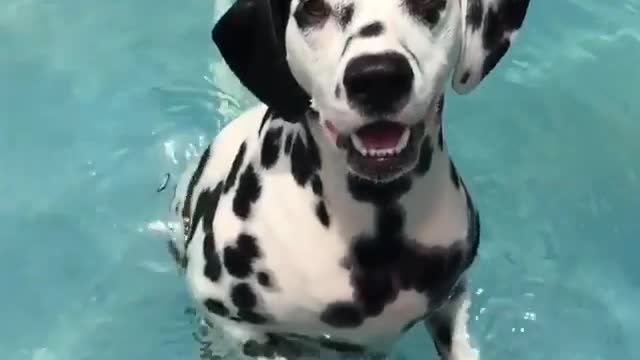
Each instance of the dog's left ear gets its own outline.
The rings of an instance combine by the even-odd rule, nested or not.
[[[286,59],[285,36],[285,30],[289,18],[290,4],[291,0],[234,0],[233,4],[215,25],[212,31],[212,39],[220,51],[222,57],[240,82],[260,100],[280,115],[286,118],[291,118],[304,113],[308,107],[309,97],[292,75]]]
[[[460,94],[466,94],[475,88],[495,67],[509,49],[524,21],[528,8],[529,0],[461,0],[462,9],[463,35],[460,56],[453,75],[452,84],[455,91]]]

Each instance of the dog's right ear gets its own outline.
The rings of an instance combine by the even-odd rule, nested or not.
[[[234,0],[234,3],[220,19],[212,30],[212,39],[220,51],[222,57],[240,82],[260,100],[280,115],[284,117],[295,117],[305,112],[309,104],[309,97],[292,75],[286,59],[285,36],[285,31],[289,16],[291,0]]]

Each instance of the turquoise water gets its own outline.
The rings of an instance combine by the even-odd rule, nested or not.
[[[188,297],[165,249],[164,236],[157,233],[168,213],[168,192],[156,193],[167,171],[177,175],[224,123],[254,102],[228,73],[209,39],[209,28],[230,1],[188,0],[87,1],[64,0],[3,0],[0,5],[0,200],[0,359],[68,360],[195,359],[200,351],[192,333],[195,327]],[[640,344],[635,339],[640,330],[640,268],[638,264],[640,221],[640,141],[640,0],[533,0],[526,27],[512,51],[495,72],[475,93],[466,97],[449,96],[446,112],[447,135],[457,162],[482,211],[484,231],[480,256],[473,273],[474,299],[471,328],[486,360],[568,360],[631,359],[640,357]],[[423,359],[434,352],[424,332],[418,328],[400,342],[398,351],[408,359]]]

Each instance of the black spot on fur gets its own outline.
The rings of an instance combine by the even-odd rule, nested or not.
[[[261,357],[269,359],[270,358],[275,358],[276,353],[275,348],[266,344],[262,344],[254,340],[247,340],[243,345],[242,351],[245,356],[252,358],[261,358]]]
[[[405,222],[405,216],[404,211],[400,205],[392,205],[376,209],[376,225],[374,237],[362,235],[354,242],[353,251],[353,258],[360,267],[366,270],[373,269],[381,265],[385,265],[389,264],[400,255],[401,248],[406,240],[403,234],[403,229]]]
[[[408,261],[403,268],[404,282],[407,287],[416,289],[417,291],[429,293],[436,303],[444,301],[448,298],[464,268],[464,252],[461,244],[459,243],[448,248],[432,248],[410,257],[412,261]]]
[[[358,307],[352,303],[348,302],[336,302],[327,306],[320,316],[320,320],[324,323],[336,328],[355,328],[360,326],[364,321],[364,317]]]
[[[398,258],[402,243],[398,243],[398,239],[393,239],[389,242],[381,241],[376,237],[362,236],[357,239],[353,247],[353,257],[358,267],[364,271],[373,270],[378,266],[385,266],[393,263],[394,258]]]
[[[441,17],[442,12],[446,9],[447,0],[432,0],[428,1],[420,0],[404,0],[404,4],[407,8],[409,10],[410,14],[426,24],[432,27],[437,24]]]
[[[394,284],[394,272],[393,267],[397,265],[396,261],[401,258],[405,239],[402,232],[405,220],[403,211],[400,205],[377,209],[376,224],[376,236],[362,235],[355,240],[352,251],[352,256],[355,266],[351,274],[356,293],[356,299],[363,307],[368,316],[376,316],[380,314],[386,305],[395,299],[399,289]]]
[[[318,196],[322,196],[323,194],[323,185],[321,180],[318,174],[315,174],[311,179],[311,183],[313,192]]]
[[[238,237],[235,246],[225,246],[223,254],[224,265],[230,275],[242,279],[247,277],[253,273],[253,262],[261,256],[260,249],[258,248],[257,239],[250,235],[242,233]]]
[[[363,308],[367,316],[371,317],[375,317],[381,314],[385,306],[395,300],[398,293],[398,291],[394,289],[393,280],[390,272],[386,271],[372,270],[364,273],[359,277],[353,279],[357,284],[358,291],[357,296],[357,300]]]
[[[183,207],[182,210],[182,216],[184,222],[184,231],[185,237],[189,232],[189,220],[184,220],[185,219],[190,219],[191,215],[191,207],[193,192],[195,187],[199,181],[201,177],[205,167],[208,162],[210,155],[210,146],[208,146],[203,153],[200,158],[197,166],[192,176],[188,185]]]
[[[327,211],[325,203],[321,200],[316,206],[316,214],[319,220],[323,226],[328,227],[329,227],[330,223],[330,220],[329,215]]]
[[[262,286],[266,288],[272,288],[273,284],[271,278],[269,274],[263,271],[259,272],[258,272],[256,276],[258,283]]]
[[[352,268],[352,261],[348,256],[344,256],[346,257],[341,258],[339,262],[340,267],[347,270],[351,270]]]
[[[209,298],[205,300],[204,304],[208,311],[212,313],[222,317],[226,317],[229,315],[229,311],[227,308],[221,301]]]
[[[237,188],[233,202],[233,210],[236,215],[237,216],[242,219],[246,219],[249,217],[252,204],[257,201],[261,193],[261,185],[257,174],[251,164],[249,164],[242,175],[240,176],[238,188]]]
[[[265,113],[262,119],[258,132],[259,134],[261,133],[264,126],[268,121],[268,120],[272,118],[272,115],[274,115],[274,110],[270,108],[268,108]]]
[[[441,151],[445,150],[444,149],[443,129],[444,125],[442,121],[443,113],[444,111],[445,99],[444,95],[441,95],[438,101],[437,108],[437,114],[439,118],[438,141],[438,146]]]
[[[222,268],[222,266],[219,255],[215,247],[214,233],[207,233],[204,238],[203,251],[204,258],[206,262],[205,266],[204,271],[205,276],[212,282],[216,282],[220,279]]]
[[[268,169],[275,165],[277,161],[280,152],[283,129],[282,127],[268,129],[267,133],[266,133],[262,143],[261,156],[261,163],[264,168]]]
[[[503,34],[519,29],[522,25],[524,21],[529,3],[529,0],[518,0],[504,1],[505,0],[498,2],[498,10],[489,8],[487,15],[487,32],[499,32],[495,29],[500,29]],[[494,39],[498,37],[489,35],[488,36]]]
[[[381,23],[376,21],[361,28],[359,32],[359,36],[362,37],[372,37],[377,36],[383,33],[384,31],[384,27]]]
[[[351,3],[341,8],[340,8],[338,17],[340,26],[344,28],[348,27],[352,20],[354,13],[354,7],[355,7],[353,3]]]
[[[407,192],[408,192],[411,187],[412,182],[410,178],[406,176],[397,179],[386,183],[375,183],[349,173],[347,180],[349,191],[355,200],[363,202],[368,202],[377,205],[382,205],[387,204],[398,199]]]
[[[340,149],[344,150],[348,150],[351,141],[349,136],[344,134],[338,134],[336,140],[336,146]]]
[[[285,154],[288,155],[292,152],[291,151],[293,140],[294,133],[290,132],[289,132],[286,137],[285,144]]]
[[[249,340],[244,343],[242,350],[244,355],[254,359],[260,358],[267,359],[274,359],[279,356],[288,359],[294,359],[297,357],[287,353],[282,353],[289,350],[285,347],[286,345],[281,338],[272,334],[267,334],[267,341],[263,343],[258,342],[255,340]]]
[[[507,39],[503,40],[498,46],[491,51],[485,59],[482,70],[482,76],[488,75],[495,67],[500,60],[507,52],[510,46],[510,41]]]
[[[359,345],[345,342],[328,339],[323,338],[318,342],[324,347],[331,350],[343,353],[356,353],[360,354],[365,352],[365,348]]]
[[[213,190],[205,191],[209,195],[203,198],[208,201],[201,203],[204,208],[202,219],[202,227],[205,234],[213,234],[213,223],[218,204],[221,195],[223,183],[219,182]],[[196,205],[196,206],[200,203],[200,199],[202,196],[202,192]]]
[[[246,151],[246,142],[242,142],[234,159],[232,163],[231,168],[226,178],[224,186],[224,193],[228,193],[228,192],[235,184],[237,176],[239,169],[243,162]]]
[[[453,330],[453,319],[447,314],[441,314],[437,313],[428,320],[430,331],[433,337],[435,346],[437,351],[440,356],[450,353],[452,344]]]
[[[312,171],[309,165],[308,160],[306,157],[306,148],[302,139],[299,135],[295,137],[292,149],[291,156],[291,160],[292,174],[294,178],[299,185],[304,186],[304,185],[311,175]]]
[[[309,131],[305,131],[307,135],[306,138],[306,145],[300,134],[294,139],[291,155],[291,169],[293,177],[300,186],[305,186],[312,176],[321,166],[320,160],[319,151],[312,137],[309,135]]]
[[[450,160],[450,176],[451,180],[457,189],[461,188],[460,187],[460,179],[453,161]]]
[[[341,53],[341,57],[343,57],[347,51],[352,42],[355,37],[354,35],[350,35],[345,42],[345,44]],[[338,94],[336,94],[336,97],[338,97]],[[338,90],[337,88],[336,90]]]
[[[309,107],[305,115],[306,119],[310,122],[319,122],[320,120],[320,116],[319,112],[310,107]]]
[[[421,176],[426,174],[429,170],[431,166],[432,162],[433,154],[433,147],[431,138],[428,134],[424,139],[421,146],[419,158],[415,170],[416,173]]]
[[[212,191],[211,189],[203,190],[200,194],[197,201],[192,219],[190,223],[190,228],[189,235],[186,240],[185,249],[188,248],[192,240],[199,222],[202,221],[203,230],[205,234],[213,234],[213,222],[222,190],[223,185],[220,181]]]
[[[245,322],[253,324],[264,324],[269,321],[267,317],[254,311],[242,309],[238,311],[238,316],[231,319],[240,322]]]
[[[267,359],[283,358],[286,359],[299,359],[303,354],[303,349],[299,344],[286,337],[284,337],[279,334],[269,333],[266,334],[267,342],[258,342],[255,340],[248,340],[243,346],[243,354],[254,359],[258,358]],[[291,336],[291,338],[296,338],[295,336]]]
[[[239,309],[246,310],[250,310],[254,308],[257,304],[257,299],[256,295],[250,285],[246,283],[239,283],[232,287],[230,296],[233,304]]]
[[[395,300],[400,290],[413,290],[427,295],[434,308],[447,301],[464,270],[470,265],[475,255],[468,250],[468,241],[462,240],[449,247],[424,247],[417,244],[414,240],[407,238],[404,232],[405,216],[403,208],[397,203],[377,208],[376,227],[373,234],[363,234],[355,237],[350,253],[351,269],[351,283],[354,288],[354,299],[358,307],[362,309],[367,317],[375,317],[383,311],[384,307]]]
[[[511,44],[507,34],[520,28],[525,18],[529,2],[528,0],[522,0],[520,1],[502,1],[498,3],[498,9],[489,8],[484,19],[483,46],[489,53],[483,65],[482,73],[484,77],[493,69],[508,50]]]
[[[460,245],[449,248],[433,248],[425,249],[406,245],[406,243],[396,243],[395,245],[383,244],[380,238],[368,239],[369,243],[367,247],[361,247],[358,251],[365,249],[369,252],[356,255],[360,260],[365,259],[371,262],[374,258],[380,258],[385,254],[389,254],[380,265],[368,268],[356,263],[352,276],[358,300],[362,307],[366,309],[369,316],[376,316],[382,311],[384,307],[395,299],[400,289],[413,290],[427,294],[433,306],[444,303],[449,297],[464,268],[462,247]]]
[[[462,75],[460,80],[462,84],[466,84],[467,83],[469,79],[471,74],[470,75],[470,70],[468,70]]]
[[[441,95],[439,99],[438,98],[437,109],[437,113],[441,118],[444,110],[445,100],[445,99],[444,95]]]
[[[482,0],[468,0],[468,8],[466,20],[467,22],[467,27],[470,27],[474,32],[478,30],[482,25],[483,13],[483,7]],[[461,82],[466,83],[466,79]]]

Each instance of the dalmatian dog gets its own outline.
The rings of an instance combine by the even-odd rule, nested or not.
[[[237,347],[239,355],[250,359],[294,359],[357,355],[376,358],[388,356],[395,341],[411,326],[423,324],[442,360],[474,360],[480,358],[467,331],[468,292],[466,278],[478,250],[480,233],[479,213],[448,152],[441,127],[447,81],[459,95],[475,89],[508,51],[524,21],[529,0],[236,0],[213,27],[212,37],[226,63],[242,83],[261,102],[226,125],[178,183],[173,203],[180,225],[169,244],[195,304],[211,326],[219,327]]]

